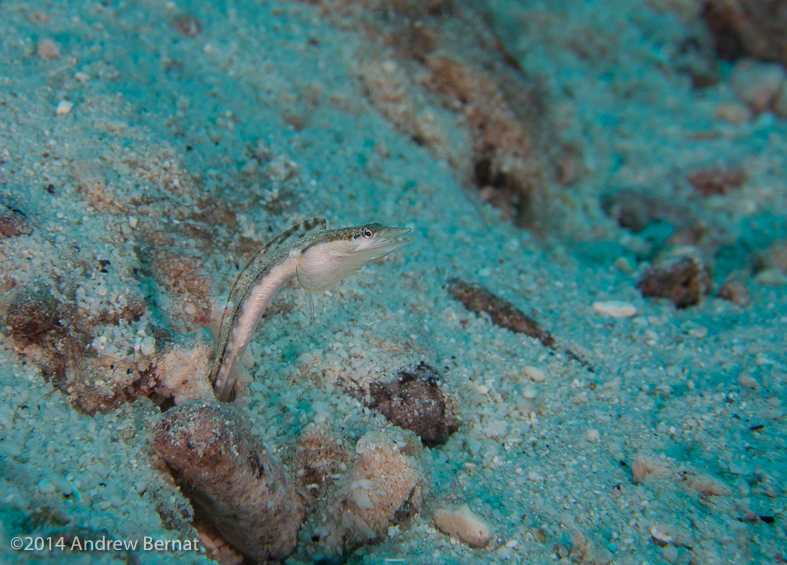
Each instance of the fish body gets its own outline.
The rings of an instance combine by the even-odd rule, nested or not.
[[[228,303],[223,315],[216,356],[210,376],[217,398],[229,402],[237,392],[235,388],[239,362],[255,331],[264,312],[274,295],[289,280],[295,276],[305,291],[316,292],[330,288],[350,274],[368,263],[386,256],[413,240],[402,236],[410,232],[409,228],[386,227],[377,223],[332,230],[325,229],[325,220],[314,218],[288,230],[264,246],[238,276],[230,292]]]

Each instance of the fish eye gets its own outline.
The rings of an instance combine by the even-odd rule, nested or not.
[[[372,237],[374,233],[372,229],[368,227],[363,227],[362,232],[363,236],[368,239]]]

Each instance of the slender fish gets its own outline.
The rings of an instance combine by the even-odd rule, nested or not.
[[[306,291],[315,292],[330,288],[350,274],[368,263],[386,256],[414,239],[402,235],[411,232],[409,228],[386,227],[376,222],[362,226],[327,230],[324,218],[314,218],[289,229],[264,246],[238,276],[230,292],[222,320],[216,357],[210,376],[217,399],[230,402],[238,393],[236,385],[239,369],[239,362],[258,325],[264,311],[277,291],[294,276]]]

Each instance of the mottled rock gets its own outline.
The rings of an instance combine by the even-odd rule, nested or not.
[[[727,194],[733,189],[740,187],[746,181],[747,175],[743,169],[733,168],[728,169],[717,167],[710,167],[694,171],[686,175],[686,179],[692,187],[704,196],[708,196],[716,194]]]
[[[718,290],[717,297],[734,303],[741,306],[744,306],[750,303],[749,291],[747,285],[739,280],[731,279],[724,282]]]
[[[34,228],[29,218],[20,210],[16,208],[2,204],[0,204],[0,239],[33,234]]]
[[[375,382],[370,385],[370,396],[365,405],[382,413],[394,424],[415,433],[428,448],[445,443],[450,435],[459,428],[460,423],[455,414],[456,409],[454,403],[440,384],[440,376],[436,370],[423,362],[410,369],[399,371],[396,379],[388,382]]]
[[[227,542],[249,559],[258,562],[286,559],[296,545],[298,530],[304,518],[303,503],[284,467],[270,455],[258,437],[254,435],[240,409],[228,404],[192,402],[169,409],[152,426],[153,446],[156,452],[169,466],[189,497],[199,505]]]
[[[787,72],[779,63],[763,63],[747,59],[737,63],[729,79],[730,86],[740,100],[746,104],[757,114],[773,108],[775,104],[787,77]]]
[[[716,51],[723,60],[734,60],[746,55],[765,60],[779,62],[787,66],[787,36],[784,32],[787,27],[787,12],[784,8],[784,0],[701,0],[703,8],[703,17],[707,23],[715,39]]]
[[[681,253],[674,256],[669,256],[655,262],[647,268],[637,283],[637,287],[641,292],[643,297],[669,298],[679,308],[685,308],[698,303],[704,295],[709,294],[712,281],[709,267],[705,264],[697,253]]]
[[[422,448],[417,438],[410,432],[395,429],[367,433],[357,442],[356,451],[360,457],[353,468],[349,483],[344,490],[344,505],[341,516],[343,535],[353,543],[363,543],[384,538],[390,527],[407,522],[419,512],[423,501],[426,476],[417,457]]]
[[[191,38],[195,37],[201,32],[201,22],[197,17],[187,14],[182,14],[174,17],[170,22],[172,27],[185,36]]]
[[[17,289],[9,302],[5,319],[5,323],[11,327],[12,335],[16,338],[24,338],[35,342],[43,335],[57,327],[62,307],[53,294],[53,290],[46,282],[39,280],[24,287]]]
[[[638,455],[634,460],[631,466],[632,474],[632,481],[636,484],[640,484],[650,479],[655,479],[667,477],[671,471],[669,463],[663,460],[644,455]]]
[[[517,333],[521,333],[539,340],[544,346],[551,347],[555,346],[555,340],[548,331],[544,330],[536,320],[525,314],[510,302],[494,295],[479,285],[453,278],[448,281],[448,290],[453,297],[463,303],[468,310],[475,312],[484,312],[489,314],[494,324]]]
[[[706,473],[694,474],[689,473],[685,477],[685,485],[687,489],[694,491],[702,495],[709,496],[728,496],[732,494],[732,489],[722,480],[716,477]]]

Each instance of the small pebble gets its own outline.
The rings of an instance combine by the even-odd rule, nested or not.
[[[662,548],[662,555],[665,561],[669,563],[673,563],[677,560],[678,556],[678,548],[672,545],[668,545]]]
[[[41,39],[37,45],[37,54],[39,58],[51,60],[59,58],[60,54],[60,50],[57,44],[52,39]]]
[[[730,86],[741,101],[745,103],[756,113],[761,113],[771,108],[776,101],[787,78],[787,73],[779,63],[764,63],[745,58],[737,63],[730,76]]]
[[[155,339],[152,337],[145,337],[142,341],[140,348],[141,353],[146,356],[152,355],[155,351]]]
[[[57,105],[56,112],[57,116],[66,115],[70,113],[74,106],[72,102],[64,100],[61,100]]]
[[[528,385],[523,388],[522,392],[522,396],[527,399],[532,399],[536,398],[537,394],[537,392],[536,388],[532,385]]]
[[[546,381],[546,375],[544,371],[539,368],[532,366],[525,366],[524,371],[525,375],[533,382],[541,383]]]
[[[708,333],[708,329],[702,326],[698,326],[692,328],[688,330],[688,334],[694,337],[698,338],[702,338],[706,337]]]
[[[39,491],[43,494],[50,494],[55,492],[56,488],[54,484],[50,481],[46,479],[42,479],[37,486]]]
[[[755,378],[750,375],[746,374],[741,374],[738,378],[738,383],[742,386],[751,390],[756,390],[759,388],[759,384]]]
[[[741,306],[747,305],[750,301],[748,288],[744,282],[732,279],[724,282],[719,290],[717,294],[718,298],[727,300]]]
[[[755,277],[755,281],[760,285],[768,287],[779,287],[787,285],[787,276],[777,268],[768,268],[759,272]]]
[[[635,306],[629,303],[615,300],[611,300],[609,301],[598,301],[593,303],[593,307],[596,312],[617,318],[625,318],[632,317],[637,314],[637,310]]]
[[[625,274],[632,274],[635,270],[631,264],[628,258],[624,257],[618,257],[614,262],[614,266],[621,272]]]
[[[737,125],[748,121],[752,119],[752,111],[746,106],[736,102],[730,103],[721,103],[716,106],[714,112],[716,117],[730,124]]]

